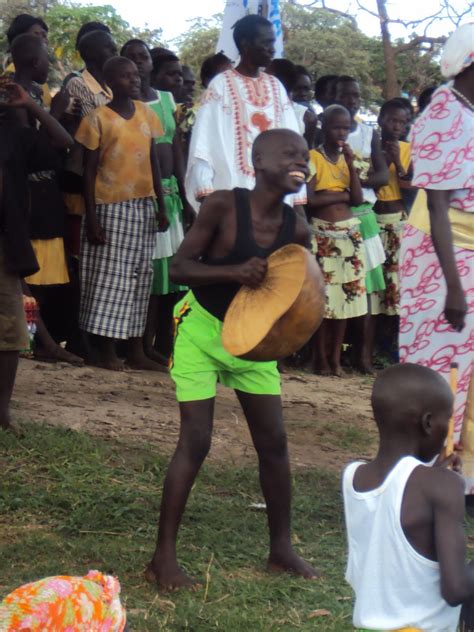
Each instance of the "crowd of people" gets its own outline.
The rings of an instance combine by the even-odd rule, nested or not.
[[[76,43],[84,68],[67,76],[53,97],[48,86],[48,26],[43,19],[24,14],[15,17],[7,33],[11,63],[0,83],[0,426],[14,430],[9,409],[20,352],[30,348],[24,304],[34,313],[35,329],[32,351],[35,357],[80,365],[86,362],[110,370],[171,371],[181,412],[181,435],[164,484],[157,548],[147,569],[147,578],[164,588],[193,585],[176,560],[176,541],[187,498],[210,446],[217,381],[235,389],[247,419],[257,453],[270,530],[269,568],[312,578],[318,573],[293,550],[290,527],[291,484],[276,362],[253,362],[232,357],[221,344],[222,321],[240,286],[258,287],[266,275],[268,255],[286,244],[296,243],[311,249],[321,269],[326,287],[325,317],[310,346],[312,371],[342,377],[344,361],[363,373],[372,373],[377,324],[400,335],[400,359],[429,367],[446,377],[453,362],[459,367],[459,382],[454,402],[455,440],[462,443],[468,466],[468,495],[474,488],[474,452],[472,406],[473,319],[472,132],[474,70],[471,25],[459,30],[443,52],[442,74],[454,82],[420,94],[417,112],[407,98],[393,98],[380,107],[377,130],[360,119],[361,87],[355,77],[327,75],[314,80],[305,68],[285,59],[273,59],[275,38],[271,22],[254,14],[237,21],[233,36],[241,58],[235,67],[222,52],[205,60],[201,67],[202,98],[195,100],[196,78],[172,51],[133,38],[119,48],[107,26],[94,22],[81,26]],[[357,593],[359,625],[370,627],[371,588],[359,582],[358,567],[368,559],[362,526],[367,518],[366,507],[358,503],[403,456],[416,457],[399,472],[402,487],[419,464],[439,452],[454,401],[430,371],[411,366],[390,370],[377,381],[373,402],[382,444],[378,465],[346,471],[344,486],[346,505],[355,521],[347,526],[353,538],[348,575]],[[419,554],[433,560],[439,544],[411,537]],[[429,497],[429,480],[416,491],[427,512],[442,501]],[[449,604],[463,601],[463,590],[442,593]],[[426,386],[423,399],[410,382]],[[456,616],[445,610],[446,630]],[[391,376],[398,391],[392,392],[387,382]],[[382,614],[387,605],[383,599],[377,606]],[[346,344],[353,352],[343,359]]]

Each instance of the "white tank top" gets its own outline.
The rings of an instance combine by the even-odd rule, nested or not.
[[[406,484],[414,469],[425,464],[412,457],[405,457],[398,462],[380,487],[367,492],[355,492],[353,485],[354,475],[361,462],[352,463],[344,470],[343,481],[344,506],[349,550],[346,578],[356,594],[353,622],[355,627],[382,630],[392,630],[410,626],[426,632],[456,632],[460,614],[460,607],[450,607],[441,595],[439,564],[420,555],[410,544],[404,534],[401,523],[401,506]]]
[[[352,150],[362,158],[370,160],[372,151],[373,128],[361,122],[357,122],[357,126],[355,130],[349,134],[347,141]],[[377,200],[376,195],[374,190],[370,188],[363,188],[364,201],[374,204]]]

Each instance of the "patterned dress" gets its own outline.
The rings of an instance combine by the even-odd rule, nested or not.
[[[474,127],[474,114],[454,96],[448,84],[435,91],[428,107],[417,120],[412,131],[412,156],[414,168],[413,185],[423,189],[451,191],[449,217],[453,236],[454,252],[458,273],[469,305],[463,332],[455,332],[443,317],[447,290],[444,276],[432,241],[425,192],[421,191],[418,195],[403,234],[400,262],[401,304],[400,315],[400,357],[402,362],[411,362],[430,367],[449,379],[450,363],[458,362],[458,388],[455,401],[455,439],[463,444],[463,468],[467,483],[467,493],[474,493],[474,426],[472,418],[473,408],[474,310],[474,142],[472,134]]]

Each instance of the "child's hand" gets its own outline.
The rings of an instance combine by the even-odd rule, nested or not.
[[[400,163],[400,146],[398,141],[386,141],[384,145],[384,151],[389,163],[394,163],[397,167]]]
[[[183,205],[183,218],[184,222],[185,230],[188,230],[193,224],[196,217],[196,213],[192,206],[186,200]]]
[[[350,146],[346,143],[345,142],[342,146],[342,152],[343,154],[348,167],[352,167],[354,160],[354,154]]]
[[[462,474],[462,460],[459,452],[456,451],[446,458],[442,452],[439,456],[434,464],[434,467],[439,467],[450,468],[457,473]]]
[[[158,226],[158,232],[165,232],[169,227],[169,223],[166,214],[160,210],[159,210],[156,215]]]
[[[80,100],[76,97],[71,97],[65,88],[62,88],[54,97],[51,103],[50,113],[54,118],[59,119],[65,114],[75,117],[82,117],[82,108]]]
[[[6,92],[8,96],[8,100],[2,102],[2,107],[8,107],[17,108],[28,107],[33,101],[26,91],[18,84],[13,82],[2,85],[2,90]]]
[[[87,220],[86,225],[86,233],[89,243],[96,245],[105,245],[106,241],[105,233],[99,224],[97,220]]]

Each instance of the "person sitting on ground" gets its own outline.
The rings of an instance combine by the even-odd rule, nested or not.
[[[152,280],[152,256],[155,243],[156,223],[156,199],[158,199],[158,220],[162,226],[166,225],[161,185],[161,177],[154,139],[162,135],[163,130],[159,120],[147,105],[132,98],[138,96],[141,83],[137,68],[133,62],[123,57],[109,59],[104,68],[104,77],[114,96],[110,103],[95,110],[83,120],[76,134],[76,140],[85,147],[84,186],[86,213],[81,236],[80,276],[81,284],[80,327],[94,337],[99,357],[99,365],[110,370],[122,370],[123,364],[116,353],[115,340],[127,340],[127,362],[131,368],[146,370],[163,370],[159,365],[145,356],[143,348],[143,338]]]
[[[451,464],[459,470],[459,459],[451,457],[443,462],[439,459],[435,466],[429,464],[441,453],[448,431],[449,421],[453,411],[453,396],[447,382],[431,369],[416,364],[394,365],[380,373],[375,382],[372,394],[372,407],[379,435],[379,447],[376,457],[368,463],[359,461],[346,466],[343,476],[344,511],[349,549],[346,576],[355,593],[353,624],[358,630],[429,631],[456,632],[462,603],[468,614],[474,603],[474,562],[466,564],[466,539],[464,531],[464,481],[458,473],[441,466]]]
[[[220,52],[205,59],[201,65],[200,76],[202,87],[206,90],[214,77],[223,72],[232,68],[233,66],[231,61],[224,53]]]
[[[308,148],[303,138],[295,132],[281,129],[266,132],[257,137],[252,152],[257,184],[253,190],[237,188],[232,191],[218,191],[207,197],[193,226],[186,236],[173,261],[171,273],[173,280],[193,288],[175,308],[175,343],[170,374],[175,382],[181,417],[181,435],[164,483],[157,547],[146,573],[147,579],[162,588],[176,588],[195,584],[179,566],[176,557],[177,533],[189,494],[210,447],[217,381],[234,389],[245,414],[259,458],[260,477],[267,508],[270,537],[269,570],[291,572],[309,579],[315,577],[316,571],[296,554],[292,547],[290,525],[291,486],[287,444],[283,423],[279,376],[276,362],[254,362],[233,357],[223,347],[221,336],[225,311],[241,286],[258,287],[265,277],[268,255],[286,244],[297,243],[309,248],[310,236],[307,222],[284,202],[285,196],[300,190],[308,174]]]
[[[23,277],[37,272],[39,267],[30,241],[28,221],[29,205],[28,173],[46,168],[57,160],[57,149],[66,148],[72,145],[73,140],[60,124],[39,105],[17,84],[2,85],[2,99],[0,121],[0,428],[14,430],[10,416],[10,403],[16,375],[19,353],[29,347],[29,339],[23,304],[21,281]],[[4,115],[5,109],[25,110],[43,126],[40,131],[25,124],[25,120],[8,118]]]
[[[78,365],[84,364],[82,359],[62,348],[59,342],[65,341],[68,337],[72,320],[71,305],[68,300],[69,296],[69,277],[64,244],[65,205],[58,185],[58,172],[62,164],[62,156],[58,153],[56,163],[28,175],[30,199],[30,216],[29,220],[30,236],[34,252],[40,268],[35,274],[25,278],[24,293],[35,298],[40,307],[33,353],[36,358],[54,362],[60,361]],[[15,82],[22,86],[41,107],[42,101],[33,89],[33,85],[44,83],[48,73],[49,63],[47,49],[43,40],[32,34],[23,34],[14,39],[10,49],[15,66]],[[36,117],[29,121],[34,128],[37,124]]]
[[[323,375],[342,376],[341,359],[342,346],[348,319],[359,317],[367,313],[367,300],[365,288],[365,261],[359,220],[352,215],[351,206],[356,206],[362,202],[361,184],[354,163],[354,156],[347,142],[351,125],[350,113],[343,106],[331,105],[323,113],[323,145],[310,152],[310,159],[315,173],[308,185],[308,210],[312,217],[313,251],[323,272],[326,286],[326,308],[324,321],[314,337],[313,372]]]

